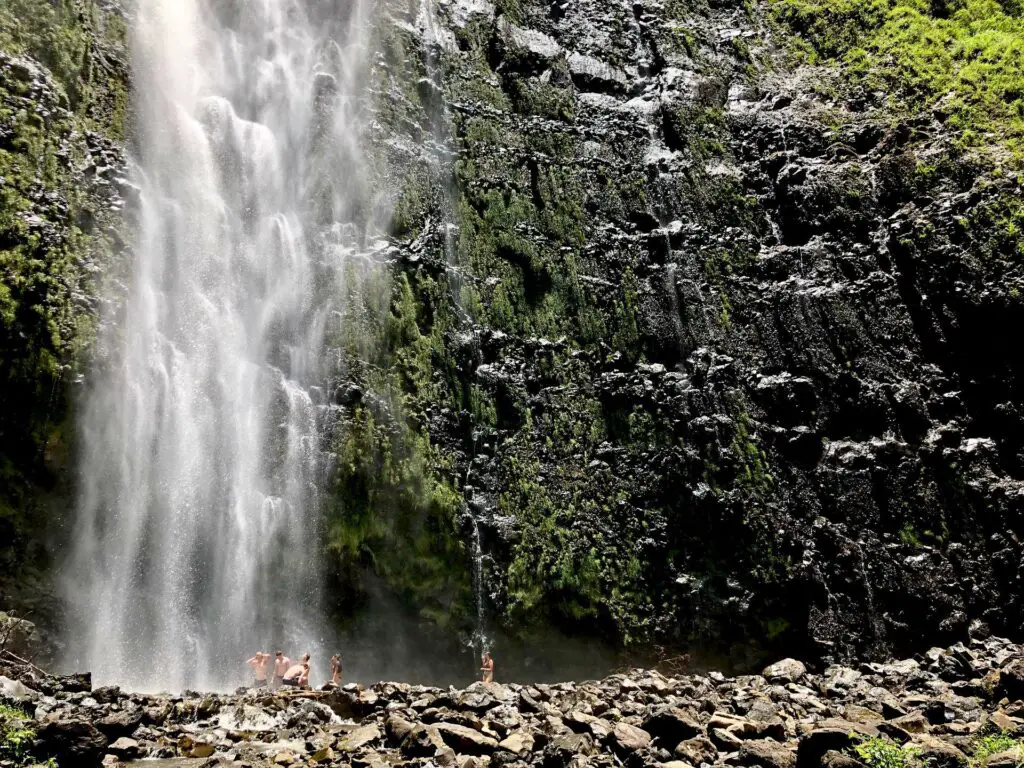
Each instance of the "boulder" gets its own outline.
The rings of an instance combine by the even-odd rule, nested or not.
[[[312,762],[319,763],[330,763],[335,761],[336,755],[334,751],[330,746],[326,746],[315,751],[309,758]]]
[[[587,734],[570,733],[554,738],[546,747],[544,753],[544,768],[557,768],[570,765],[577,756],[585,757],[594,755],[596,751],[592,738]]]
[[[529,730],[523,729],[519,729],[509,734],[506,738],[499,743],[499,748],[518,755],[525,752],[530,752],[534,749],[535,740],[533,735]]]
[[[39,692],[25,685],[20,681],[0,676],[0,697],[19,703],[28,703],[37,701],[41,696]]]
[[[216,749],[215,744],[204,742],[196,742],[187,753],[187,756],[191,758],[207,758],[213,755]]]
[[[611,736],[613,746],[619,754],[627,755],[650,746],[652,739],[652,735],[643,729],[624,722],[615,723]]]
[[[378,726],[374,724],[370,724],[357,728],[338,740],[337,745],[337,749],[343,752],[355,752],[363,747],[380,739],[382,734]]]
[[[994,754],[989,756],[984,760],[983,765],[986,768],[1018,768],[1024,761],[1024,755],[1020,748],[1012,748]]]
[[[886,721],[877,723],[877,727],[880,733],[888,737],[896,743],[903,744],[911,740],[911,735],[908,731],[892,722]]]
[[[870,725],[835,719],[823,721],[802,737],[799,743],[797,753],[797,765],[801,768],[819,768],[823,757],[829,751],[843,751],[854,744],[859,736],[876,737],[880,735],[878,729]]]
[[[1000,731],[1007,733],[1014,733],[1020,729],[1022,724],[1020,720],[1009,716],[1002,710],[997,710],[986,717],[984,721],[989,723]]]
[[[822,768],[864,768],[863,764],[849,753],[832,750],[825,753],[821,761]]]
[[[472,711],[478,713],[483,713],[491,709],[499,704],[496,698],[483,685],[478,683],[473,687],[462,693],[458,698],[457,704],[460,709]]]
[[[918,749],[920,758],[926,762],[931,768],[964,768],[968,763],[968,758],[965,753],[952,744],[929,734],[918,734],[913,737],[913,744]]]
[[[54,683],[59,690],[69,693],[80,692],[88,692],[92,690],[91,673],[87,672],[63,676],[54,677]]]
[[[723,730],[731,734],[738,739],[770,738],[782,741],[785,737],[785,728],[781,720],[767,721],[754,721],[728,714],[716,713],[709,720],[707,726],[709,733],[714,730]]]
[[[42,649],[43,639],[33,622],[15,617],[0,611],[0,647],[23,658],[30,659],[38,655]]]
[[[136,740],[122,736],[107,747],[107,751],[121,759],[130,760],[139,757],[141,753],[140,745]]]
[[[799,681],[806,675],[807,671],[806,666],[800,661],[790,658],[786,658],[767,667],[763,670],[762,675],[771,682],[780,683],[794,683]]]
[[[92,764],[98,762],[104,753],[108,742],[107,738],[85,719],[70,718],[46,722],[39,728],[33,748],[33,754],[43,759],[56,755],[62,764]]]
[[[143,719],[143,711],[136,709],[126,709],[112,712],[96,721],[96,727],[110,739],[117,739],[123,736],[129,736],[139,727]]]
[[[743,766],[762,766],[762,768],[796,768],[796,753],[792,750],[773,740],[767,739],[744,741],[739,750],[738,763]]]
[[[461,754],[478,755],[488,755],[494,752],[498,746],[498,741],[480,732],[468,727],[450,723],[442,722],[435,726],[445,744]]]
[[[418,722],[402,741],[400,746],[403,754],[412,757],[428,757],[434,755],[438,749],[444,749],[447,745],[436,726],[419,724]],[[454,739],[454,735],[449,737]]]
[[[928,728],[928,723],[925,717],[920,713],[915,712],[889,721],[894,725],[911,734],[925,733]]]
[[[119,686],[103,686],[92,691],[92,698],[101,704],[114,704],[122,696]]]
[[[734,731],[723,728],[709,728],[709,734],[710,740],[718,749],[730,752],[738,750],[742,746],[743,740]]]
[[[704,728],[691,714],[679,708],[671,707],[658,710],[645,719],[642,726],[661,746],[671,749],[678,743],[704,734]]]
[[[396,715],[392,715],[387,718],[385,725],[385,731],[388,741],[394,746],[398,746],[410,735],[415,731],[416,725],[409,721]]]
[[[1002,668],[999,673],[998,686],[999,691],[1010,700],[1024,699],[1024,659],[1017,659],[1012,661]]]
[[[714,763],[718,756],[718,751],[714,744],[706,737],[701,736],[681,742],[673,749],[675,755],[696,766],[702,763]]]

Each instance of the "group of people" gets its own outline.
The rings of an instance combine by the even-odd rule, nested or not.
[[[294,663],[279,649],[274,655],[272,670],[272,688],[277,689],[283,687],[310,690],[310,654],[305,652],[298,663]],[[268,667],[271,657],[269,653],[260,651],[246,662],[253,670],[255,678],[252,688],[263,688],[268,686]],[[342,663],[339,653],[331,656],[331,679],[322,686],[321,691],[340,687],[342,676]],[[489,651],[484,651],[481,658],[481,680],[485,683],[493,683],[494,673],[494,660]]]
[[[272,670],[272,685],[274,689],[285,687],[309,690],[310,686],[310,654],[306,652],[296,664],[279,649],[274,655]],[[260,651],[246,662],[253,670],[255,679],[252,688],[268,687],[268,668],[271,657],[269,653]],[[331,679],[321,687],[325,690],[341,686],[342,664],[339,653],[331,656]]]

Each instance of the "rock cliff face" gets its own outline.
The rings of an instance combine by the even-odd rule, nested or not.
[[[395,78],[420,50],[417,93],[391,93],[391,105],[434,139],[437,175],[411,172],[395,218],[395,235],[405,239],[396,272],[413,295],[395,300],[391,315],[415,317],[414,338],[429,347],[402,368],[416,421],[452,467],[482,540],[488,609],[510,628],[541,619],[632,643],[786,645],[812,657],[912,647],[922,636],[955,638],[976,618],[1009,632],[1020,630],[1020,358],[1000,332],[1020,319],[1020,253],[1011,201],[1020,189],[998,134],[989,134],[990,151],[965,148],[962,132],[941,115],[863,88],[843,62],[791,58],[797,26],[785,22],[795,4],[465,2],[431,7],[432,23],[395,20],[388,70]],[[827,24],[829,4],[800,12]]]
[[[0,594],[13,587],[8,577],[17,573],[24,578],[47,560],[43,543],[47,523],[59,517],[66,504],[71,429],[68,418],[71,389],[90,343],[96,310],[96,286],[122,251],[125,228],[121,215],[126,187],[122,146],[128,108],[128,69],[124,20],[104,4],[83,0],[52,3],[47,0],[9,0],[0,9],[0,403]],[[37,593],[45,579],[32,581]]]
[[[338,457],[328,524],[339,612],[367,609],[385,592],[449,629],[472,630],[480,600],[490,629],[522,636],[547,625],[631,647],[692,646],[731,650],[738,665],[769,647],[813,659],[875,654],[964,637],[973,619],[1010,634],[1021,631],[1022,379],[1014,331],[1022,317],[1018,186],[1011,146],[993,136],[990,151],[967,146],[939,108],[901,101],[860,82],[835,48],[797,59],[794,2],[426,0],[380,4],[369,147],[394,210],[382,312],[367,312],[360,332],[378,344],[339,343],[345,362],[331,386],[339,412],[333,447]],[[98,119],[24,56],[44,54],[4,41],[3,99],[28,99],[62,120],[68,135],[52,154],[59,173],[28,185],[4,242],[2,313],[5,364],[42,348],[66,366],[79,332],[48,331],[43,345],[26,343],[9,306],[68,308],[91,262],[86,245],[69,257],[60,243],[103,226],[59,195],[88,177],[96,200],[112,194],[121,116]],[[5,464],[38,488],[48,426],[65,418],[48,393],[67,376],[5,368],[5,395],[33,405],[3,416]],[[40,250],[31,269],[63,271],[50,295],[7,300],[21,284],[16,259],[28,243]],[[123,62],[99,44],[98,7],[58,3],[94,40],[79,61]],[[9,104],[3,113],[8,137],[17,119],[34,120]],[[103,81],[124,89],[123,67]],[[28,150],[10,145],[4,158],[26,158]]]

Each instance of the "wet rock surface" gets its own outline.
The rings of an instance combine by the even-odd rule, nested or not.
[[[965,640],[973,619],[1009,635],[1022,629],[1020,357],[993,339],[990,328],[1016,326],[1022,311],[1016,244],[993,231],[995,211],[1019,190],[1018,181],[993,178],[989,161],[961,153],[932,115],[899,114],[881,98],[849,88],[837,71],[786,63],[785,40],[773,38],[757,12],[732,2],[513,3],[440,2],[433,27],[410,15],[393,33],[407,51],[420,50],[443,104],[410,96],[399,87],[418,57],[386,63],[394,87],[382,97],[443,145],[455,185],[430,170],[433,152],[410,151],[409,161],[425,170],[407,180],[395,233],[395,273],[410,284],[418,340],[431,348],[429,371],[407,368],[414,420],[447,462],[464,501],[460,539],[479,529],[488,612],[513,635],[541,622],[591,631],[626,645],[714,646],[748,669],[783,653],[831,661],[920,650],[920,643]],[[450,278],[460,287],[455,298],[436,288]],[[355,421],[362,406],[348,406],[343,421]],[[370,540],[364,545],[382,559],[387,549]]]
[[[798,681],[779,681],[777,664],[762,674],[731,678],[717,673],[668,676],[638,668],[597,681],[529,685],[476,683],[463,691],[399,683],[350,684],[333,691],[247,691],[232,695],[188,693],[179,696],[131,694],[116,688],[83,689],[83,676],[56,678],[26,667],[0,664],[0,673],[36,694],[31,701],[0,692],[2,701],[24,712],[22,724],[35,732],[31,753],[41,759],[56,757],[61,765],[113,765],[141,760],[145,766],[245,766],[304,765],[497,767],[502,766],[742,766],[746,768],[855,768],[862,765],[852,747],[865,738],[909,745],[929,766],[963,768],[978,755],[982,737],[999,735],[1008,740],[1024,733],[1024,700],[1006,697],[994,682],[1024,657],[1024,647],[996,637],[938,649],[905,661],[829,667],[801,674]],[[988,765],[1010,764],[1019,757],[1012,746],[988,757]]]

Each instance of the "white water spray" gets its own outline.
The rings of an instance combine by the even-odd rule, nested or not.
[[[97,683],[115,683],[141,690],[230,687],[249,678],[243,662],[255,651],[281,646],[294,657],[309,649],[325,675],[330,636],[322,609],[318,486],[326,469],[324,434],[331,420],[323,395],[322,350],[340,314],[333,309],[364,238],[367,210],[359,142],[368,8],[370,0],[139,0],[133,23],[134,84],[141,194],[137,247],[128,284],[109,302],[118,309],[104,318],[99,359],[80,413],[81,483],[73,550],[66,567],[66,595],[77,619],[68,639],[67,664],[91,670]]]

